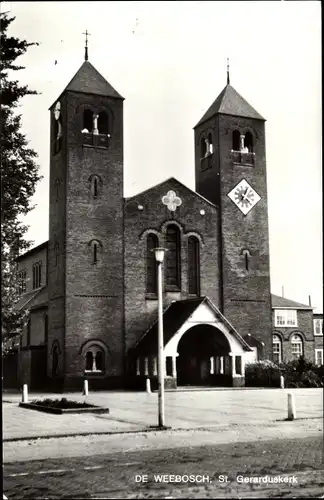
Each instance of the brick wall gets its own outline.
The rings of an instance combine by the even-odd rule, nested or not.
[[[181,292],[164,292],[164,307],[173,300],[179,300],[188,298],[188,255],[187,248],[189,235],[194,234],[201,240],[200,251],[200,288],[201,296],[207,295],[219,308],[220,302],[219,255],[219,235],[217,229],[217,212],[215,207],[174,179],[170,179],[162,184],[131,198],[125,200],[125,320],[126,348],[130,349],[146,330],[157,318],[157,299],[152,300],[146,296],[146,235],[151,231],[158,235],[160,246],[165,246],[165,233],[168,222],[176,222],[181,232]],[[172,212],[162,203],[162,196],[166,195],[169,190],[174,190],[182,200],[182,205]],[[142,205],[144,210],[138,210],[138,205]],[[205,215],[200,215],[200,210],[205,210]]]
[[[271,355],[271,310],[270,287],[269,250],[265,145],[265,136],[264,123],[259,120],[247,119],[226,115],[218,115],[198,127],[195,131],[196,190],[220,207],[220,220],[222,239],[222,260],[223,312],[242,336],[249,333],[265,343],[265,356]],[[232,133],[236,128],[243,133],[251,131],[254,137],[255,166],[236,165],[233,161],[232,150]],[[247,215],[243,215],[227,195],[243,178],[247,181],[262,198]],[[200,141],[203,134],[207,134],[210,130],[213,136],[214,152],[210,169],[201,170]],[[249,272],[245,268],[245,259],[241,252],[244,248],[250,250]]]
[[[282,361],[289,361],[294,359],[291,352],[291,337],[295,334],[300,335],[303,341],[303,351],[306,359],[310,361],[314,362],[315,358],[313,328],[313,315],[312,310],[297,310],[297,326],[293,327],[275,327],[275,311],[272,312],[273,328],[273,333],[280,337],[282,344]]]
[[[41,285],[39,288],[47,284],[47,243],[40,245],[36,247],[19,258],[17,263],[18,271],[26,269],[26,293],[33,291],[33,265],[38,262],[42,262],[41,279]]]

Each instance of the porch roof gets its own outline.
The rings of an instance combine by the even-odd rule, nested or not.
[[[216,316],[224,323],[225,323],[230,332],[234,335],[241,344],[244,350],[251,351],[250,347],[246,342],[208,297],[201,297],[185,300],[172,302],[165,310],[163,314],[163,332],[164,348],[170,340],[180,328],[190,317],[199,306],[204,302],[212,309]],[[158,326],[158,319],[143,335],[139,340],[134,347],[133,352],[144,355],[153,354],[157,354]]]

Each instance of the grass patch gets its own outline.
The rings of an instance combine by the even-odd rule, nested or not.
[[[83,402],[84,403],[73,401],[67,400],[67,398],[56,399],[46,398],[47,399],[39,400],[34,400],[33,399],[32,404],[40,406],[53,408],[64,409],[70,409],[89,408],[93,408],[96,406]]]

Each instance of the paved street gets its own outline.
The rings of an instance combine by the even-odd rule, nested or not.
[[[294,390],[297,418],[294,422],[287,422],[287,391],[278,389],[270,390],[244,390],[166,392],[166,423],[173,428],[158,432],[152,428],[157,423],[157,394],[126,392],[105,392],[91,393],[87,400],[92,403],[110,408],[110,414],[96,415],[87,414],[53,415],[18,407],[20,395],[3,395],[3,408],[4,440],[3,446],[4,466],[4,491],[8,498],[193,498],[318,497],[324,494],[323,471],[323,422],[322,389]],[[290,477],[295,483],[238,483],[237,476],[241,473],[247,476],[252,475]],[[181,481],[171,483],[154,481],[154,474],[181,475]],[[74,400],[85,400],[80,394],[63,395]],[[136,482],[135,476],[147,474],[147,482]],[[184,475],[196,475],[189,483]],[[199,475],[209,477],[202,483]],[[31,395],[30,399],[49,396]],[[221,482],[220,475],[228,477]]]
[[[171,449],[145,450],[141,449],[97,455],[95,445],[93,449],[93,454],[86,457],[72,457],[63,459],[30,460],[27,465],[25,462],[6,464],[4,468],[4,491],[9,499],[28,498],[187,498],[291,497],[318,497],[324,493],[322,435],[313,438],[291,439],[198,446],[175,447]],[[290,478],[291,483],[274,484],[269,482],[260,484],[239,483],[240,476],[249,477],[252,476],[277,476]],[[163,482],[159,482],[157,475],[181,475],[181,481],[171,483],[165,482],[176,478],[164,477]],[[147,482],[136,482],[142,475],[147,475]],[[33,452],[33,444],[29,444],[30,455],[36,456]],[[195,475],[191,484],[185,476]]]
[[[276,389],[262,390],[230,390],[167,392],[165,396],[165,410],[166,424],[175,429],[202,428],[238,424],[243,422],[267,424],[284,421],[287,416],[287,394],[291,391],[294,395],[297,415],[298,419],[311,419],[323,417],[323,389],[296,389],[292,391]],[[111,408],[108,415],[81,414],[73,415],[53,415],[18,407],[18,403],[21,399],[20,394],[3,396],[4,401],[13,401],[3,404],[3,439],[7,439],[56,435],[66,435],[93,432],[113,432],[141,430],[157,424],[157,393],[149,394],[143,392],[95,392],[86,397],[89,403]],[[69,399],[84,401],[84,397],[79,393],[63,395]],[[45,397],[50,395],[31,395],[29,399]],[[61,398],[62,394],[49,396]]]

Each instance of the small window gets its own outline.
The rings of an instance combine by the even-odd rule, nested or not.
[[[147,238],[146,255],[146,292],[150,294],[157,294],[157,263],[155,258],[155,254],[153,250],[158,247],[158,237],[154,234],[148,234]]]
[[[318,366],[322,366],[324,364],[323,361],[323,349],[315,349],[315,364]]]
[[[314,330],[314,335],[317,336],[322,336],[323,334],[323,320],[322,318],[318,318],[313,320]]]
[[[200,146],[200,154],[201,158],[204,158],[207,154],[207,142],[205,138],[206,137],[202,137]]]
[[[101,178],[97,175],[92,175],[89,180],[90,182],[90,189],[92,197],[93,198],[95,199],[99,197],[101,189],[102,183]]]
[[[275,312],[275,326],[278,327],[293,327],[298,326],[297,323],[297,310],[284,310],[276,309]]]
[[[242,375],[242,360],[241,356],[235,356],[235,374],[240,375]]]
[[[165,257],[165,276],[166,288],[168,291],[177,290],[181,290],[181,258],[180,235],[180,231],[177,226],[172,224],[167,227],[166,238],[166,247],[167,251]]]
[[[243,251],[242,249],[242,254],[244,257],[245,270],[248,271],[249,271],[250,265],[250,261],[251,255],[249,250],[245,249]]]
[[[188,240],[188,293],[191,295],[198,295],[199,297],[200,292],[199,287],[200,289],[200,253],[199,242],[198,238],[194,237],[195,236],[190,236]]]
[[[83,114],[83,128],[82,132],[85,133],[91,133],[93,129],[93,113],[91,110],[87,109],[86,109]]]
[[[104,353],[102,349],[98,346],[94,345],[86,352],[85,357],[85,370],[89,372],[104,372]]]
[[[97,265],[99,262],[99,258],[102,248],[102,247],[101,243],[97,240],[92,240],[89,244],[89,245],[91,252],[92,265]]]
[[[166,376],[171,376],[173,375],[172,366],[172,357],[168,356],[166,358]]]
[[[41,286],[42,276],[42,262],[38,262],[33,265],[33,289],[39,288]]]
[[[273,359],[274,363],[278,364],[281,363],[282,359],[282,351],[281,340],[279,336],[277,335],[273,335]]]
[[[250,153],[254,152],[253,151],[253,137],[251,133],[249,132],[248,131],[245,135],[244,140],[244,151]]]
[[[240,145],[240,135],[241,135],[239,131],[238,130],[234,130],[232,134],[232,150],[235,151],[239,152],[241,148]]]
[[[291,339],[291,350],[292,356],[296,359],[303,355],[303,342],[301,337],[299,336],[301,335],[294,334]]]
[[[210,132],[208,135],[208,149],[209,147],[208,152],[209,154],[213,154],[214,150],[213,143],[212,135]]]
[[[20,270],[18,273],[17,280],[18,278],[18,291],[19,295],[20,295],[26,292],[27,286],[27,272],[24,268],[24,270]]]
[[[103,111],[99,113],[98,120],[98,128],[99,134],[108,135],[109,133],[109,129],[108,116],[106,112]]]

